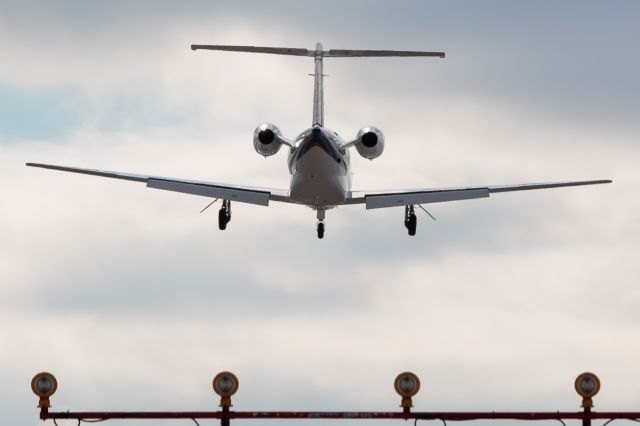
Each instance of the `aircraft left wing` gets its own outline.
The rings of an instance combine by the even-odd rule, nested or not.
[[[240,202],[258,205],[267,206],[270,200],[288,202],[289,200],[288,191],[270,188],[251,187],[218,183],[160,177],[81,168],[35,163],[26,163],[27,166],[111,178],[145,183],[147,187],[164,190]]]
[[[359,196],[355,191],[345,204],[365,204],[367,209],[371,209],[423,204],[482,198],[489,197],[491,193],[518,191],[599,184],[612,183],[612,180],[589,180],[587,181],[579,181],[506,185],[497,185],[470,187],[452,188],[421,189],[411,190],[380,192],[363,192]]]

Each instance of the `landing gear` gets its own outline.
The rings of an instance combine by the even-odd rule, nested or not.
[[[410,236],[415,236],[416,232],[417,224],[417,219],[413,205],[408,205],[410,206],[405,206],[405,215],[404,224],[407,229]]]
[[[317,212],[317,217],[318,221],[317,226],[317,235],[319,239],[323,239],[325,230],[325,226],[324,222],[325,216],[325,210],[323,209],[318,209]]]
[[[218,218],[219,230],[225,230],[227,225],[231,219],[231,204],[229,200],[223,200],[222,207],[219,211]]]

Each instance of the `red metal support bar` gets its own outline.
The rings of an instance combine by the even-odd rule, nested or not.
[[[212,412],[49,412],[46,408],[42,408],[40,416],[41,420],[57,419],[96,420],[105,419],[219,419],[228,421],[232,419],[355,419],[406,420],[410,419],[463,421],[487,419],[534,420],[571,420],[622,419],[635,420],[640,419],[640,412],[590,412],[586,411],[578,412],[412,412],[408,413],[398,412],[332,412],[322,411],[318,412],[302,411],[262,411],[254,412],[234,411],[224,412],[220,411]]]

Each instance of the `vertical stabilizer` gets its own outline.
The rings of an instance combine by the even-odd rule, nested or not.
[[[323,49],[322,44],[318,41],[314,55],[315,66],[314,79],[314,92],[313,115],[312,125],[322,127],[324,124],[324,114],[323,91]]]

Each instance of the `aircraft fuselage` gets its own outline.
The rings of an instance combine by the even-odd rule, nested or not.
[[[343,204],[351,190],[352,176],[350,170],[350,158],[348,149],[341,149],[344,143],[337,133],[320,126],[314,126],[301,133],[295,140],[295,148],[291,148],[288,159],[289,170],[291,175],[290,191],[289,195],[292,201],[309,206],[317,210]]]

